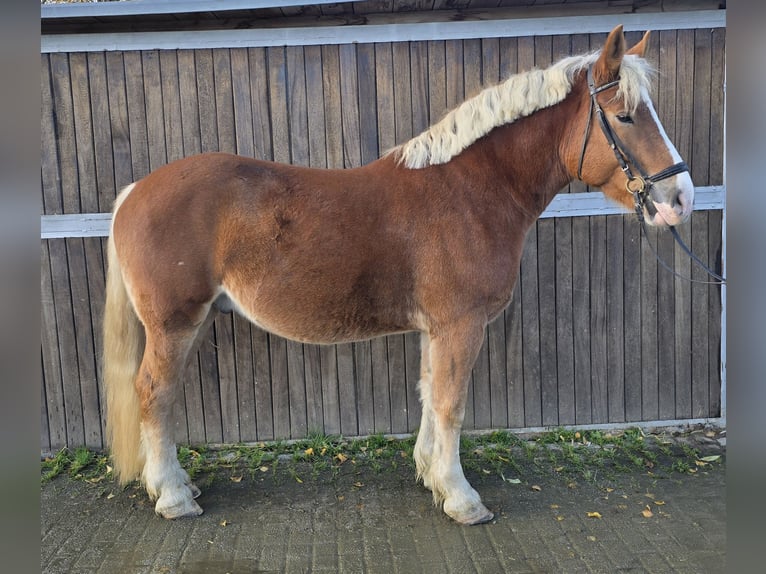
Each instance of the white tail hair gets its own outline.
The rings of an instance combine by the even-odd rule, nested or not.
[[[141,445],[140,420],[140,405],[135,383],[144,350],[144,329],[136,314],[126,288],[114,242],[113,232],[108,239],[108,262],[103,330],[104,343],[103,368],[107,416],[106,426],[107,442],[111,450],[115,476],[124,484],[141,476],[145,458]],[[131,184],[119,193],[113,211],[113,221],[118,209],[135,184]]]

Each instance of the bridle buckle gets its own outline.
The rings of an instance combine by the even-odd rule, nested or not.
[[[642,194],[646,191],[647,185],[645,180],[641,176],[637,176],[628,176],[625,186],[628,193],[636,195],[637,194]]]

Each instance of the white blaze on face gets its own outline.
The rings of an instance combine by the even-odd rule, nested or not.
[[[675,225],[683,222],[689,217],[693,209],[694,191],[694,186],[689,172],[685,171],[655,183],[654,187],[660,191],[658,197],[652,196],[657,213],[650,223],[658,225]],[[672,163],[678,163],[684,161],[667,135],[662,124],[659,119],[649,96],[645,93],[643,99],[672,158]],[[677,203],[673,205],[667,202],[657,201],[663,197],[673,198],[677,192]]]

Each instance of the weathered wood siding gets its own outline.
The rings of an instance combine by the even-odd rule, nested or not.
[[[264,48],[42,54],[42,189],[44,214],[108,212],[117,190],[167,162],[202,151],[218,150],[310,166],[353,167],[372,161],[389,148],[410,138],[479,89],[532,66],[544,67],[563,56],[601,47],[605,34]],[[611,215],[539,220],[528,236],[519,281],[509,308],[488,328],[485,343],[474,368],[464,427],[468,429],[509,428],[718,417],[721,411],[721,288],[684,282],[662,269],[642,240],[634,216]],[[414,334],[328,347],[299,344],[265,333],[237,316],[220,316],[188,371],[178,399],[176,438],[181,443],[221,443],[303,437],[313,430],[329,434],[406,433],[417,429],[421,412],[417,396],[419,341]],[[104,446],[100,324],[103,312],[105,239],[91,237],[41,240],[42,347],[41,449],[48,450],[66,446]],[[690,166],[695,186],[722,185],[725,29],[661,31],[652,37],[649,56],[659,71],[653,95],[662,122]],[[722,234],[722,211],[697,211],[680,232],[698,255],[720,269]],[[658,252],[682,274],[704,279],[665,232],[649,231]],[[580,183],[564,191],[585,191]],[[628,33],[629,44],[641,35]]]

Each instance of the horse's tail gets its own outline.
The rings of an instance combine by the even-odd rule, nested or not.
[[[144,465],[144,454],[141,445],[140,420],[140,405],[135,383],[144,350],[144,329],[134,309],[126,288],[112,233],[108,240],[108,266],[106,284],[106,298],[103,327],[104,344],[103,369],[106,398],[107,419],[106,424],[107,442],[111,450],[115,475],[123,485],[140,476]],[[119,194],[113,212],[114,216],[122,202],[134,185],[130,185]]]

